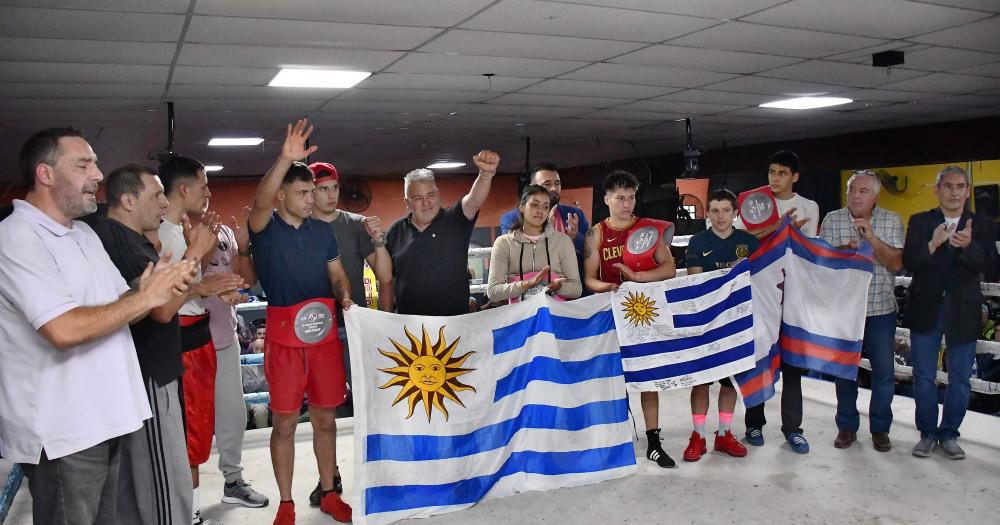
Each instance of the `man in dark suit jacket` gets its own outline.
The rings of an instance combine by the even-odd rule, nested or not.
[[[992,269],[997,256],[994,229],[965,208],[970,192],[970,177],[961,167],[948,166],[938,174],[935,189],[940,207],[910,217],[903,255],[903,265],[913,276],[903,322],[911,331],[911,353],[914,377],[915,421],[922,438],[911,451],[915,457],[928,457],[937,444],[950,459],[963,459],[966,453],[958,446],[959,429],[969,403],[971,370],[975,354],[977,337],[981,330],[981,305],[983,300],[980,287],[982,275]],[[936,374],[938,355],[942,337],[946,337],[948,382],[942,418],[938,421]]]

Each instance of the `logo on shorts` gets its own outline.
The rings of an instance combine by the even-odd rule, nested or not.
[[[293,329],[295,334],[300,341],[307,344],[314,344],[320,342],[328,335],[331,330],[333,325],[334,315],[330,308],[325,304],[317,301],[309,303],[302,307],[297,313],[295,317]]]
[[[439,330],[438,342],[432,345],[426,327],[422,327],[422,338],[415,337],[405,326],[404,331],[410,343],[410,349],[392,339],[388,339],[399,353],[389,352],[379,348],[379,352],[394,361],[397,366],[379,370],[393,376],[390,380],[378,388],[383,389],[399,385],[401,389],[391,405],[394,406],[405,398],[408,399],[408,412],[407,419],[413,415],[417,402],[422,402],[429,422],[431,421],[432,408],[437,408],[448,420],[449,414],[444,402],[446,398],[465,408],[464,404],[458,396],[458,392],[467,390],[477,392],[474,387],[462,383],[456,378],[476,370],[471,368],[461,368],[473,351],[458,357],[454,357],[460,338],[447,344],[443,325]]]

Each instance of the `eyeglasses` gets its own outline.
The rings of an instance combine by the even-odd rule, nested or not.
[[[873,177],[878,177],[878,175],[876,171],[871,169],[865,169],[861,170],[858,170],[854,171],[853,175],[863,175]]]

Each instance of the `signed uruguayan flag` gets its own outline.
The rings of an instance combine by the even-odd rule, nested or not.
[[[557,302],[543,294],[510,306],[456,317],[429,317],[391,314],[355,307],[345,313],[351,356],[355,413],[355,523],[378,524],[460,510],[481,501],[530,490],[544,490],[594,483],[634,473],[635,462],[621,360],[607,295],[603,294],[569,302]]]
[[[754,367],[754,332],[749,265],[743,260],[731,269],[720,270],[651,283],[625,282],[612,296],[612,305],[619,339],[625,380],[629,389],[639,391],[654,391],[687,387],[714,381]]]

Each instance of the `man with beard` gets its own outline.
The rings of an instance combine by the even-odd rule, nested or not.
[[[130,327],[152,414],[143,424],[143,428],[123,437],[118,502],[118,518],[121,522],[153,525],[172,522],[185,523],[192,515],[192,487],[186,452],[184,424],[180,406],[179,380],[184,370],[181,355],[181,343],[177,312],[189,296],[218,293],[240,283],[239,276],[215,275],[192,284],[189,293],[151,311],[148,317]],[[146,234],[157,230],[168,206],[160,180],[150,168],[132,164],[113,170],[107,177],[108,215],[95,218],[94,228],[113,262],[127,282],[137,279],[148,264],[158,262],[159,256]],[[183,255],[185,260],[195,261],[214,248],[214,237],[208,227],[199,225],[190,232],[191,245]]]
[[[33,524],[117,523],[116,508],[121,436],[137,431],[151,414],[128,324],[185,293],[196,269],[188,260],[172,264],[147,264],[130,290],[91,227],[74,219],[96,211],[96,193],[103,176],[97,165],[97,156],[77,129],[52,127],[32,135],[20,150],[20,172],[28,189],[26,199],[14,201],[14,213],[0,224],[0,323],[0,391],[18,395],[0,395],[0,455],[23,466],[32,498]]]
[[[549,222],[552,228],[565,234],[573,240],[582,269],[582,256],[586,232],[590,227],[583,211],[576,207],[560,202],[562,185],[556,165],[550,162],[542,162],[532,168],[530,183],[543,186],[549,191],[553,201]],[[501,233],[507,233],[514,228],[518,218],[518,206],[502,215],[500,221]]]
[[[347,399],[343,352],[336,326],[336,298],[345,311],[352,306],[350,285],[341,261],[336,236],[328,224],[310,217],[313,209],[314,175],[302,161],[318,147],[305,147],[313,129],[304,118],[289,127],[279,157],[258,185],[248,222],[254,263],[263,288],[268,298],[264,369],[270,388],[270,406],[272,414],[271,457],[281,500],[274,525],[291,525],[295,523],[295,509],[291,492],[295,453],[295,432],[304,395],[308,394],[310,419],[313,429],[313,442],[322,490],[320,509],[342,523],[351,520],[351,507],[335,492],[336,438],[335,409]]]
[[[189,460],[194,490],[193,505],[193,523],[200,523],[199,479],[198,466],[206,462],[210,455],[215,423],[215,380],[217,373],[217,357],[210,329],[209,315],[202,302],[202,296],[190,298],[180,309],[181,337],[185,372],[182,377],[182,402],[184,406]],[[194,159],[177,156],[160,163],[159,173],[169,202],[167,210],[157,232],[161,245],[160,256],[171,253],[174,260],[182,257],[190,245],[191,215],[201,217],[211,228],[213,235],[218,236],[219,222],[214,212],[206,214],[211,194],[203,164]],[[200,272],[207,268],[213,249],[201,253],[198,260]],[[227,290],[219,292],[230,296],[243,285],[238,283]]]

